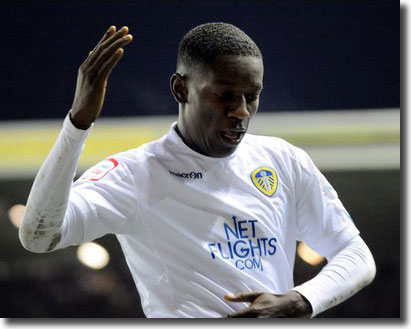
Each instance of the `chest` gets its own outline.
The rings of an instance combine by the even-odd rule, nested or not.
[[[257,239],[261,237],[276,237],[280,240],[288,235],[288,231],[294,227],[294,215],[295,203],[293,195],[292,183],[287,175],[276,162],[264,160],[251,161],[247,159],[242,161],[218,162],[208,165],[196,162],[160,161],[153,162],[150,167],[146,194],[146,198],[141,205],[141,210],[144,220],[149,221],[150,226],[156,226],[159,232],[166,232],[169,238],[181,239],[183,236],[204,241],[226,241],[244,239]]]

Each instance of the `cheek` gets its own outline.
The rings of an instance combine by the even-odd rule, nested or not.
[[[221,118],[224,114],[224,109],[222,105],[218,103],[212,101],[208,99],[205,99],[201,105],[202,105],[201,111],[200,111],[202,115],[204,120],[209,124],[215,124],[221,121]]]
[[[197,128],[197,133],[204,134],[208,135],[207,131],[210,132],[215,124],[217,120],[213,112],[215,112],[205,103],[200,104],[192,104],[192,105],[189,111],[189,121],[194,124]]]
[[[212,108],[208,108],[206,112],[205,110],[205,120],[207,120],[208,124],[209,124],[216,121],[216,117],[215,112]]]
[[[192,118],[201,124],[203,131],[212,131],[215,126],[218,125],[224,115],[224,108],[222,104],[215,101],[210,97],[208,97],[208,93],[196,92],[192,92],[188,99]]]
[[[256,101],[253,105],[248,107],[247,109],[251,116],[255,115],[258,109],[259,105],[259,101]]]

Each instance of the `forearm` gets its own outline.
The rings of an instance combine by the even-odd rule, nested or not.
[[[22,224],[19,231],[20,240],[23,246],[27,249],[34,252],[45,252],[52,251],[61,239],[62,226],[67,207],[70,192],[78,161],[84,145],[84,141],[88,134],[89,130],[84,131],[77,129],[71,124],[68,115],[64,122],[63,127],[56,142],[41,167],[35,179],[27,201],[26,210]]]
[[[343,250],[336,254],[317,276],[303,284],[292,289],[300,293],[310,302],[313,309],[312,317],[342,302],[350,297],[372,282],[375,276],[376,270],[374,259],[369,249],[362,239],[358,236],[349,243]]]

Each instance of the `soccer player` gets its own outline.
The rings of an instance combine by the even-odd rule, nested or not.
[[[178,119],[163,138],[134,149],[109,157],[88,170],[73,184],[77,163],[87,136],[102,108],[109,74],[124,54],[124,47],[133,40],[126,26],[118,30],[112,25],[80,67],[74,100],[59,137],[37,175],[28,199],[26,213],[19,234],[23,246],[34,252],[48,252],[95,239],[109,233],[116,234],[140,295],[146,317],[312,317],[350,297],[372,281],[375,275],[375,263],[369,250],[336,193],[305,152],[281,139],[246,134],[248,124],[257,111],[263,86],[263,60],[260,50],[251,38],[235,26],[224,23],[209,23],[195,27],[182,38],[178,51],[177,69],[170,79],[171,92],[179,105]],[[292,283],[296,240],[302,240],[328,259],[328,263],[317,276],[297,287]]]

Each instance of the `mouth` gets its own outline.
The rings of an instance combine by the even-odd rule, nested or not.
[[[221,132],[221,136],[223,139],[225,141],[230,144],[234,145],[238,145],[243,137],[246,131],[244,130],[225,130]]]

